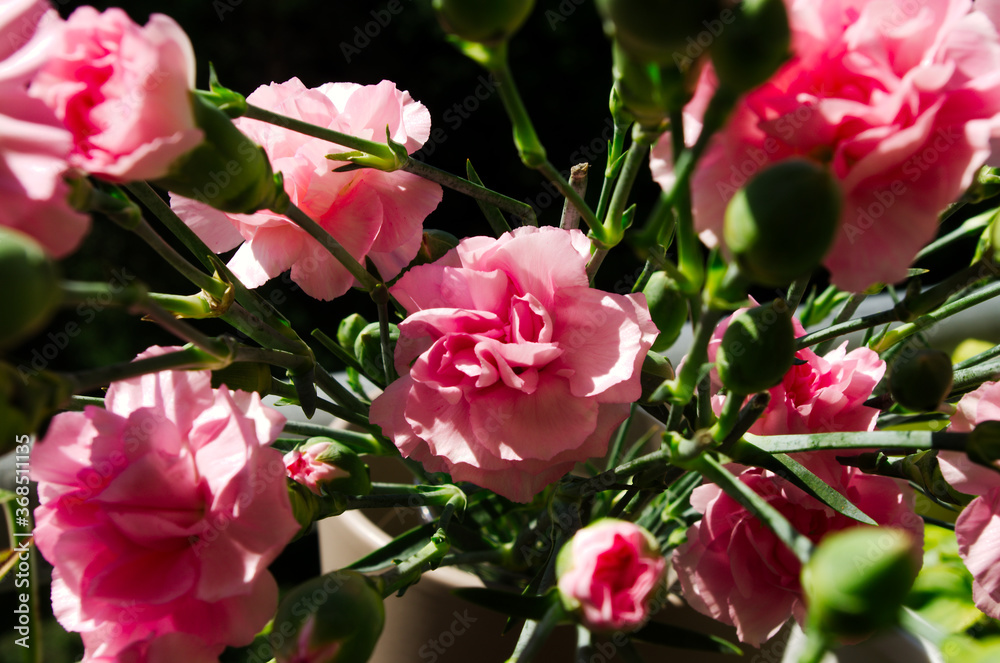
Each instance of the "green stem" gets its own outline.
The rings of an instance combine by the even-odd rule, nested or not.
[[[226,294],[227,288],[226,284],[206,274],[197,268],[182,256],[159,235],[144,218],[132,231],[158,253],[177,271],[196,287],[204,291],[217,300],[222,300]]]
[[[967,296],[947,304],[911,322],[890,330],[877,342],[872,347],[874,351],[881,353],[909,336],[925,329],[932,324],[1000,295],[1000,281],[994,282]]]
[[[78,393],[105,386],[111,383],[147,374],[170,370],[211,369],[222,368],[230,363],[229,359],[213,355],[193,345],[189,345],[180,350],[153,357],[112,365],[68,375],[74,386],[73,392]]]
[[[1000,360],[976,365],[972,367],[954,371],[953,376],[952,393],[959,393],[979,385],[984,382],[997,380],[1000,375]]]
[[[610,244],[603,227],[595,214],[579,194],[565,181],[560,173],[551,163],[546,160],[535,167],[558,189],[560,193],[575,206],[580,213],[581,217],[588,227],[592,236],[601,248],[611,248],[615,244]]]
[[[537,226],[537,221],[534,211],[529,205],[462,178],[412,158],[407,161],[402,170],[437,183],[506,211],[521,219],[528,225]]]
[[[623,218],[629,196],[639,173],[645,165],[650,146],[645,140],[635,140],[626,154],[624,163],[617,181],[604,222],[605,242],[611,246],[618,244],[624,235]]]
[[[745,434],[744,439],[758,449],[768,453],[791,453],[826,450],[877,449],[905,453],[929,449],[939,449],[964,451],[970,433],[935,432],[929,431],[868,431],[860,432],[817,433],[813,434],[760,436]]]
[[[289,202],[286,210],[274,210],[285,215],[317,241],[339,262],[345,267],[365,290],[371,294],[381,282],[373,276],[326,230],[293,203]]]
[[[661,402],[667,399],[671,404],[683,406],[690,401],[695,391],[697,383],[701,376],[703,367],[708,361],[708,345],[718,322],[726,313],[715,309],[706,309],[702,314],[695,332],[690,350],[676,378],[665,382],[655,390],[649,400],[656,402]]]
[[[608,152],[604,178],[597,208],[595,215],[599,219],[607,217],[607,213],[615,187],[615,184],[621,170],[619,158],[623,155],[625,138],[628,125],[615,122],[613,136]]]
[[[505,663],[530,663],[536,656],[554,628],[565,615],[561,603],[555,602],[547,611],[541,621],[528,620],[526,621],[512,655]]]
[[[316,367],[316,384],[335,401],[342,406],[355,412],[362,415],[367,415],[368,409],[352,392],[342,385],[327,371],[322,367],[318,365]]]
[[[791,313],[795,312],[808,288],[809,276],[798,279],[790,285],[786,295],[786,301]]]
[[[413,555],[377,577],[375,579],[383,597],[386,598],[416,582],[424,572],[435,569],[449,551],[450,545],[443,529],[438,529],[425,546]]]
[[[572,166],[570,173],[569,184],[580,197],[584,197],[587,188],[589,165],[586,163],[582,163]],[[564,205],[560,222],[559,227],[566,230],[579,229],[580,214],[576,207],[567,199]]]
[[[381,431],[378,427],[370,423],[365,415],[354,412],[348,409],[315,397],[314,405],[319,409],[332,415],[341,420],[363,428],[374,435],[380,435]],[[301,404],[299,393],[295,387],[279,380],[272,379],[272,394],[282,397],[291,402]],[[313,431],[329,430],[321,425],[312,429]],[[293,432],[287,424],[285,431]],[[317,432],[312,435],[322,435],[323,433]]]
[[[997,345],[992,348],[960,362],[953,366],[953,371],[958,371],[972,367],[985,362],[996,357],[1000,356],[1000,345]]]
[[[894,322],[899,320],[899,311],[894,308],[881,312],[835,324],[825,329],[800,337],[796,339],[796,350],[834,339],[840,336]]]
[[[388,386],[397,378],[394,366],[393,350],[391,344],[388,314],[389,290],[381,283],[371,294],[377,305],[380,336],[380,349],[383,366],[384,385]]]
[[[687,294],[692,295],[700,291],[704,280],[704,260],[699,239],[695,230],[691,203],[690,176],[694,166],[682,180],[679,172],[671,194],[668,196],[676,212],[676,230],[679,271],[684,278],[680,285]],[[675,169],[680,170],[682,158],[692,153],[684,149],[685,142],[681,109],[671,112],[671,138],[674,154],[678,157],[675,161]]]
[[[248,104],[244,116],[250,119],[261,121],[317,138],[348,148],[361,151],[388,160],[394,160],[396,156],[387,144],[371,141],[330,129],[321,127]]]
[[[854,293],[849,296],[847,300],[832,321],[832,325],[836,325],[844,323],[850,320],[861,304],[868,297],[863,293]],[[833,344],[834,339],[832,338],[821,342],[814,348],[814,352],[818,355],[823,356],[829,351]]]

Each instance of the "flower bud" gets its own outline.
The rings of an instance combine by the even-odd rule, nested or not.
[[[464,40],[493,45],[507,40],[520,28],[530,14],[534,6],[534,0],[433,0],[433,7],[444,30]]]
[[[371,489],[369,468],[353,450],[330,438],[316,437],[309,440],[302,446],[285,454],[284,461],[288,475],[293,480],[305,486],[318,496],[336,492],[353,495],[367,495]]]
[[[385,616],[382,597],[369,580],[359,573],[345,569],[323,575],[300,585],[287,594],[278,607],[271,632],[271,641],[275,658],[278,663],[363,663],[368,660],[383,629]]]
[[[809,611],[808,624],[829,638],[859,638],[896,623],[900,609],[918,571],[918,561],[913,538],[908,532],[897,529],[859,526],[831,534],[821,542],[802,571],[801,579]]]
[[[224,385],[231,390],[239,390],[247,392],[256,392],[263,396],[269,395],[273,378],[268,364],[259,362],[235,362],[224,368],[212,371],[211,382],[213,388],[219,388]]]
[[[356,339],[369,324],[363,317],[355,313],[344,318],[339,324],[337,334],[337,341],[339,345],[345,349],[353,351]]]
[[[666,561],[660,553],[656,540],[647,530],[631,522],[607,518],[598,520],[575,533],[558,554],[556,568],[560,598],[565,609],[592,631],[636,630],[649,618],[651,597],[659,587],[666,568]]]
[[[639,404],[652,404],[651,395],[662,385],[664,381],[674,379],[675,375],[673,367],[668,359],[655,352],[649,352],[643,362],[640,377],[640,382],[642,389],[642,394],[639,400]]]
[[[937,410],[952,388],[953,369],[950,357],[944,351],[929,349],[920,349],[910,356],[899,357],[891,365],[889,376],[889,390],[894,400],[900,405],[910,410],[921,412],[929,412]]]
[[[54,314],[62,298],[56,266],[42,247],[30,237],[9,227],[0,226],[0,283],[7,284],[0,321],[0,348],[10,347],[27,338],[45,326]]]
[[[643,291],[652,320],[659,330],[659,334],[651,349],[655,352],[663,352],[674,344],[688,318],[688,302],[680,290],[678,284],[663,271],[657,271],[652,274]]]
[[[415,265],[431,263],[442,257],[459,244],[459,240],[455,236],[447,232],[439,230],[429,229],[423,231],[421,246],[413,263]]]
[[[785,0],[743,0],[734,8],[735,18],[718,36],[710,51],[715,72],[722,86],[739,94],[750,90],[760,85],[770,78],[790,56],[790,43],[791,39]]]
[[[196,147],[173,162],[167,175],[155,181],[157,185],[179,195],[196,200],[224,212],[248,214],[259,210],[283,208],[281,202],[286,194],[276,180],[265,151],[243,134],[223,111],[193,93],[191,99],[196,124],[204,133],[204,141]]]
[[[693,67],[683,73],[672,63],[661,65],[637,61],[615,41],[613,45],[613,69],[615,90],[624,109],[633,116],[641,127],[652,129],[660,127],[673,111],[683,108],[692,96],[700,67]]]
[[[73,392],[72,387],[66,380],[50,372],[32,373],[25,373],[23,368],[19,369],[5,362],[0,362],[0,455],[6,453],[20,436],[36,433],[44,420],[50,416],[67,402]]]
[[[725,243],[743,273],[754,282],[767,286],[778,287],[810,274],[821,262],[832,245],[839,222],[842,196],[836,181],[824,167],[804,159],[792,158],[774,164],[759,173],[731,199],[725,213],[723,234]]]
[[[779,384],[792,365],[795,353],[794,342],[795,336],[791,318],[791,311],[782,299],[747,310],[734,316],[724,334],[716,355],[716,368],[720,379],[727,389],[736,394],[750,394],[765,391]]]
[[[973,429],[966,446],[966,452],[970,459],[979,464],[995,469],[997,468],[997,461],[1000,461],[1000,421],[982,421]]]
[[[355,355],[369,377],[379,377],[384,375],[384,366],[382,358],[380,327],[379,322],[373,322],[365,327],[355,339],[354,349]],[[398,326],[390,324],[389,331],[390,347],[394,348],[399,338]]]
[[[690,47],[689,40],[703,32],[707,32],[716,38],[729,28],[721,20],[722,3],[717,0],[597,0],[597,7],[603,19],[606,34],[617,41],[626,52],[637,61],[646,63],[673,64],[688,58],[685,51]]]

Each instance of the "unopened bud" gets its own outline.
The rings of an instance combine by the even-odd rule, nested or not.
[[[0,225],[0,282],[6,286],[0,316],[0,348],[10,347],[41,330],[53,316],[62,299],[57,270],[54,262],[34,239],[20,231]]]
[[[710,52],[715,72],[722,86],[736,93],[746,92],[764,83],[789,59],[791,38],[785,0],[743,0],[733,9],[735,16],[733,22],[722,31],[711,48]]]
[[[366,326],[355,339],[354,352],[357,359],[369,377],[381,377],[384,373],[384,366],[382,357],[380,325],[376,321]],[[398,326],[389,324],[389,337],[390,347],[394,348],[399,338]]]
[[[341,493],[352,495],[367,495],[371,489],[369,468],[353,450],[332,439],[324,437],[316,437],[310,439],[300,447],[287,453],[284,457],[287,473],[290,478],[308,488],[315,494],[322,495]]]
[[[682,108],[692,97],[700,67],[688,68],[684,73],[672,63],[662,65],[636,60],[615,41],[613,48],[613,62],[614,88],[621,106],[632,115],[641,127],[653,130],[660,129],[671,113]]]
[[[466,41],[476,42],[491,45],[506,41],[520,28],[530,14],[534,6],[534,0],[433,0],[433,7],[444,30]]]
[[[979,464],[996,469],[1000,460],[1000,421],[985,421],[976,425],[969,438],[966,448],[966,452],[970,459]]]
[[[686,53],[690,48],[690,41],[704,32],[715,38],[728,29],[720,15],[723,10],[722,3],[717,0],[597,0],[597,7],[604,21],[604,28],[607,35],[613,38],[637,61],[646,63],[671,64],[688,57]]]
[[[271,639],[275,660],[279,663],[363,663],[369,659],[384,627],[385,615],[382,597],[369,580],[359,573],[345,569],[322,575],[298,586],[286,595],[280,604],[274,619]]]
[[[6,362],[0,362],[0,456],[10,450],[20,436],[37,433],[43,421],[56,412],[58,408],[65,406],[73,392],[72,386],[65,379],[51,372],[26,372],[25,367],[16,368]]]
[[[354,313],[344,318],[339,324],[337,334],[337,341],[339,345],[345,349],[353,351],[356,339],[370,323],[357,313]]]
[[[734,316],[724,334],[716,356],[716,368],[720,379],[727,389],[736,394],[750,394],[765,391],[778,385],[791,367],[794,357],[794,329],[791,319],[791,311],[782,299],[749,309]]]
[[[676,281],[662,271],[657,271],[652,274],[642,292],[645,296],[652,320],[659,330],[659,334],[651,349],[656,352],[662,352],[671,347],[676,340],[688,318],[688,301],[681,291]]]
[[[951,390],[953,379],[953,368],[950,357],[944,351],[929,349],[921,349],[909,356],[900,356],[890,366],[889,381],[890,394],[898,404],[910,410],[921,412],[930,412],[938,409]]]
[[[442,257],[458,245],[459,241],[454,235],[440,230],[428,229],[430,230],[424,230],[421,245],[413,264],[417,265],[431,263]]]
[[[837,182],[825,168],[807,159],[791,158],[777,163],[763,170],[733,196],[726,210],[723,233],[726,246],[734,257],[742,272],[751,280],[765,286],[780,287],[809,274],[821,263],[832,244],[839,224],[842,196]]]
[[[820,543],[803,569],[801,579],[807,602],[809,627],[832,639],[863,637],[895,623],[918,570],[918,561],[912,536],[904,530],[859,526],[831,534]]]

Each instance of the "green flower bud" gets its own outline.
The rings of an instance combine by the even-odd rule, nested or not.
[[[243,134],[223,111],[197,95],[191,95],[196,125],[205,133],[205,140],[197,147],[175,161],[167,175],[154,183],[184,197],[193,199],[225,212],[238,213],[251,213],[259,210],[282,208],[282,200],[287,196],[276,179],[264,150]]]
[[[768,80],[790,56],[790,29],[784,0],[743,0],[734,8],[735,18],[720,34],[711,48],[710,53],[714,68],[721,85],[739,94],[751,90]]]
[[[507,40],[523,25],[534,7],[534,0],[433,0],[433,7],[444,30],[466,41],[483,43],[493,45]]]
[[[5,362],[0,362],[0,456],[13,448],[17,437],[37,433],[43,421],[53,414],[68,401],[73,392],[72,386],[65,379],[46,371],[39,373],[27,373]]]
[[[743,273],[754,282],[767,286],[778,287],[810,274],[822,261],[832,244],[839,224],[842,195],[836,181],[824,167],[804,159],[794,158],[779,162],[765,169],[734,195],[726,209],[723,233],[725,243]]]
[[[687,52],[690,47],[690,41],[705,31],[714,39],[729,29],[725,22],[733,20],[733,9],[723,9],[722,2],[715,0],[597,0],[597,7],[604,21],[604,28],[607,35],[613,38],[637,61],[679,65],[691,59]]]
[[[11,347],[42,329],[53,316],[63,298],[55,264],[42,247],[32,238],[21,232],[5,226],[0,226],[0,283],[7,285],[3,305],[3,311],[0,315],[0,348]]]
[[[263,396],[270,394],[272,379],[270,367],[266,363],[252,362],[235,362],[224,368],[212,371],[211,382],[213,388],[219,388],[223,385],[232,390],[239,390],[247,392],[256,392]]]
[[[337,336],[337,341],[339,345],[345,349],[353,351],[355,346],[356,339],[369,324],[363,317],[355,313],[348,316],[341,321],[338,327]]]
[[[640,404],[651,404],[650,396],[667,380],[675,379],[675,372],[669,360],[656,352],[649,352],[645,358],[641,369],[640,380],[642,394],[639,400]]]
[[[429,229],[424,231],[420,248],[412,264],[417,265],[431,263],[442,257],[459,244],[459,240],[454,235],[440,230]]]
[[[384,375],[384,366],[382,358],[380,328],[379,323],[375,322],[366,326],[355,339],[354,350],[355,355],[368,377],[379,377]],[[389,329],[390,347],[394,348],[399,338],[398,326],[390,324]]]
[[[889,391],[896,403],[910,410],[921,412],[929,412],[937,410],[951,390],[953,378],[953,369],[950,357],[944,351],[929,349],[920,349],[911,355],[898,357],[891,365],[889,376]]]
[[[312,438],[303,446],[303,450],[321,445],[326,447],[315,457],[316,461],[341,470],[331,479],[321,480],[321,484],[327,494],[337,492],[352,495],[368,495],[371,491],[371,484],[369,467],[361,459],[357,453],[348,447],[332,439],[323,437]]]
[[[824,539],[803,568],[801,579],[809,611],[808,626],[831,639],[863,637],[895,623],[904,599],[908,593],[919,568],[913,538],[908,532],[897,529],[860,526],[834,533]]]
[[[966,452],[970,459],[977,463],[997,470],[997,462],[1000,458],[1000,421],[985,421],[978,424],[971,433],[966,446]]]
[[[663,271],[657,271],[652,274],[642,292],[645,296],[652,320],[659,330],[659,334],[651,349],[656,352],[663,352],[674,344],[688,318],[688,302],[680,290],[678,284]]]
[[[634,117],[642,128],[658,129],[674,110],[682,109],[692,96],[700,67],[693,67],[683,72],[671,63],[662,66],[654,63],[644,63],[635,59],[615,41],[613,45],[613,71],[617,96],[624,109]]]
[[[791,317],[791,311],[782,299],[750,309],[734,316],[724,334],[716,355],[716,367],[720,380],[734,394],[750,394],[765,391],[779,384],[792,365],[795,353],[794,342],[795,337]]]
[[[383,600],[373,584],[364,575],[345,569],[326,574],[300,585],[287,594],[278,607],[270,637],[275,658],[278,663],[363,663],[369,659],[383,629],[385,618]]]

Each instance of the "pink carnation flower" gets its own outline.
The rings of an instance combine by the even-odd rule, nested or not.
[[[69,188],[63,178],[70,166],[67,161],[73,138],[62,126],[51,109],[27,94],[27,82],[44,62],[45,55],[52,44],[52,32],[43,28],[38,35],[37,26],[59,24],[58,16],[46,0],[17,0],[0,4],[0,225],[14,228],[32,237],[56,258],[64,257],[76,249],[89,228],[89,218],[73,210],[68,203]]]
[[[211,647],[198,638],[184,633],[174,632],[161,635],[150,635],[140,640],[135,640],[120,650],[114,651],[106,646],[103,647],[105,653],[98,655],[91,653],[107,643],[101,642],[89,642],[85,634],[85,645],[87,653],[81,663],[176,663],[180,661],[187,663],[218,663],[219,657],[223,650],[222,646]]]
[[[756,646],[773,636],[791,615],[802,625],[806,610],[799,580],[802,563],[782,542],[753,515],[714,484],[706,484],[695,488],[690,504],[705,517],[687,531],[687,542],[674,551],[673,563],[680,579],[685,600],[699,612],[736,627],[739,639]],[[865,474],[856,468],[843,467],[835,460],[836,452],[812,452],[795,456],[798,460],[879,524],[899,527],[912,533],[917,542],[922,542],[922,521],[914,512],[914,495],[894,479]],[[770,471],[733,465],[730,470],[739,473],[739,479],[763,497],[789,520],[796,529],[815,543],[829,533],[860,525],[856,521],[836,512]]]
[[[290,451],[284,455],[283,459],[288,477],[294,481],[307,487],[311,491],[318,495],[322,494],[320,485],[338,478],[348,476],[346,472],[331,464],[318,460],[319,456],[331,446],[329,442],[320,442],[309,446],[303,450],[297,449]]]
[[[41,553],[54,565],[52,597],[54,613],[66,630],[82,632],[90,656],[109,656],[155,634],[182,632],[199,639],[209,648],[246,645],[273,614],[277,604],[277,586],[267,567],[299,530],[289,502],[281,454],[268,446],[279,434],[285,418],[261,404],[258,394],[211,389],[209,371],[174,371],[142,376],[110,385],[104,408],[94,407],[54,416],[44,440],[34,446],[30,477],[38,482],[35,540]],[[159,355],[167,350],[153,347],[139,357]]]
[[[780,384],[769,390],[771,398],[765,410],[748,431],[760,435],[804,434],[808,433],[874,430],[879,410],[864,405],[885,373],[886,365],[875,352],[865,347],[860,347],[848,352],[845,343],[821,357],[807,347],[796,353],[796,359],[806,362],[791,367]],[[721,322],[714,333],[708,349],[709,361],[714,361],[717,349],[732,317]],[[726,396],[715,395],[712,402],[716,412],[720,412]],[[804,330],[798,320],[793,318],[796,336],[804,335]]]
[[[629,404],[641,396],[640,367],[657,333],[642,294],[616,295],[590,288],[585,270],[590,254],[589,242],[581,231],[523,227],[496,240],[484,237],[468,238],[435,263],[411,268],[390,291],[410,315],[399,326],[400,336],[395,353],[395,367],[401,377],[373,402],[370,417],[406,456],[421,461],[430,472],[448,472],[457,481],[472,481],[512,500],[524,502],[571,469],[576,462],[605,454],[611,432],[628,416]]]
[[[282,173],[290,200],[318,222],[362,264],[368,256],[384,279],[393,278],[414,258],[421,244],[423,219],[436,208],[443,195],[440,186],[404,171],[386,172],[369,169],[334,173],[344,163],[327,160],[329,154],[347,152],[347,148],[265,123],[241,118],[235,122],[245,134],[263,146],[275,170]],[[250,215],[222,213],[196,201],[173,196],[171,206],[211,249],[220,253],[241,246],[228,266],[246,286],[257,287],[291,267],[291,279],[313,298],[329,300],[347,292],[355,281],[348,271],[303,230],[283,216],[267,210]],[[284,83],[262,86],[247,98],[249,104],[365,139],[385,142],[387,126],[392,139],[414,153],[427,139],[430,132],[430,115],[426,108],[387,80],[367,87],[351,83],[330,83],[309,90],[296,77]]]
[[[998,165],[991,143],[1000,136],[1000,44],[996,26],[1000,19],[997,4],[957,0],[867,2],[859,0],[787,0],[794,57],[767,82],[741,99],[724,129],[714,137],[692,178],[692,191],[696,225],[707,244],[715,246],[721,239],[725,206],[738,188],[768,164],[799,155],[829,164],[845,195],[840,229],[824,263],[837,287],[858,292],[875,282],[899,282],[919,249],[936,235],[939,211],[962,195],[983,163]],[[688,110],[691,116],[686,138],[695,138],[704,109],[716,83],[709,67]],[[655,179],[667,188],[673,180],[668,136],[655,146],[651,164]]]
[[[973,577],[973,598],[978,608],[991,617],[1000,619],[1000,494],[1000,463],[995,470],[972,462],[965,453],[938,451],[939,465],[945,480],[961,492],[977,496],[963,510],[955,523],[955,531],[959,546],[959,553]],[[1000,421],[1000,382],[986,382],[975,390],[963,396],[957,404],[957,413],[952,417],[951,430],[958,432],[972,431],[976,424],[988,421]]]
[[[195,64],[193,49],[188,37],[174,20],[162,14],[152,14],[146,26],[140,28],[122,9],[112,8],[102,13],[86,5],[74,11],[64,23],[50,26],[56,35],[45,65],[32,82],[29,92],[51,108],[73,136],[72,163],[87,172],[114,181],[156,179],[166,175],[174,161],[201,143],[204,134],[195,125],[190,95],[194,86]]]
[[[600,631],[624,630],[633,631],[643,625],[650,616],[650,599],[663,578],[666,568],[666,560],[659,552],[656,542],[646,530],[630,522],[610,519],[603,519],[575,533],[559,556],[558,573],[558,587],[564,604],[569,610],[579,613],[583,623],[590,629]]]

